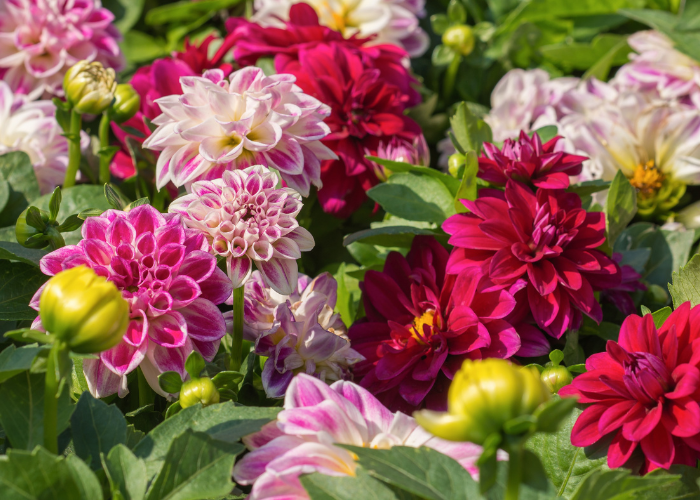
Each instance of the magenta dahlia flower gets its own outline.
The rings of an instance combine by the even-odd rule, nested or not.
[[[445,409],[450,381],[465,359],[479,359],[487,357],[509,358],[517,353],[526,356],[548,353],[548,345],[542,350],[540,341],[544,336],[535,329],[524,329],[520,336],[506,319],[516,306],[516,299],[505,289],[497,289],[477,268],[467,269],[458,276],[446,275],[449,254],[433,237],[417,236],[406,258],[394,251],[388,255],[383,272],[368,270],[361,285],[366,317],[353,324],[348,334],[353,346],[366,360],[357,364],[353,371],[360,383],[391,409],[410,411],[418,408]]]
[[[573,428],[571,438],[572,444],[581,447],[590,446],[607,436],[612,438],[608,451],[608,465],[612,468],[624,466],[639,449],[645,458],[644,473],[657,468],[668,468],[674,464],[683,464],[695,467],[700,456],[700,372],[697,367],[700,362],[700,305],[692,308],[687,301],[668,317],[661,328],[657,329],[650,313],[641,318],[635,315],[629,316],[622,325],[618,342],[608,341],[606,351],[590,356],[586,363],[587,372],[575,378],[573,382],[559,391],[560,396],[577,395],[580,403],[590,404],[578,418]]]
[[[335,476],[354,476],[357,465],[351,453],[336,445],[341,444],[372,448],[388,449],[394,446],[420,447],[426,446],[457,460],[473,477],[478,478],[476,462],[482,451],[481,446],[466,442],[449,442],[435,437],[417,425],[414,419],[400,412],[392,413],[364,389],[350,382],[340,381],[330,386],[308,375],[300,374],[293,379],[286,393],[284,410],[278,414],[277,420],[264,426],[261,431],[244,437],[243,441],[251,451],[235,464],[233,473],[235,480],[241,485],[253,485],[248,500],[305,500],[310,498],[299,481],[299,475],[315,472]],[[499,460],[507,460],[507,455],[499,451]]]
[[[601,298],[609,301],[621,312],[626,315],[630,315],[635,313],[637,308],[631,294],[638,291],[647,291],[647,286],[640,281],[642,277],[631,265],[621,265],[621,282],[618,286],[608,289],[601,293]],[[619,253],[613,253],[612,258],[619,266],[624,256]]]
[[[550,335],[560,338],[568,328],[579,329],[583,313],[597,322],[602,321],[602,311],[593,291],[612,289],[621,283],[621,272],[618,265],[597,248],[605,242],[605,219],[603,213],[584,211],[579,195],[557,190],[538,189],[535,195],[524,185],[511,179],[506,184],[505,192],[493,190],[481,190],[477,201],[461,200],[471,213],[453,215],[443,223],[443,229],[452,236],[448,242],[455,247],[447,265],[447,273],[458,274],[467,269],[477,267],[498,287],[511,290],[522,307],[530,310],[537,325]]]
[[[116,285],[130,305],[130,324],[120,344],[100,354],[100,358],[83,360],[83,368],[91,393],[96,397],[104,397],[118,392],[122,398],[127,392],[126,375],[140,366],[150,385],[157,392],[163,394],[156,377],[166,371],[174,371],[187,378],[184,362],[194,349],[208,360],[212,360],[226,331],[225,320],[216,305],[224,302],[232,293],[231,281],[217,267],[216,258],[208,253],[209,245],[202,232],[185,228],[181,216],[176,214],[161,214],[149,205],[142,205],[128,212],[109,210],[98,217],[89,217],[82,226],[82,239],[77,245],[65,246],[43,257],[40,265],[42,272],[50,276],[80,265],[87,266]],[[30,305],[37,310],[43,286],[37,291]],[[41,328],[40,319],[36,319],[33,328]]]
[[[62,80],[67,70],[79,60],[97,61],[119,72],[124,66],[124,59],[117,43],[122,37],[113,25],[114,15],[100,4],[100,0],[1,0],[0,5],[0,79],[6,81],[15,92],[29,94],[33,99],[42,96],[63,96]]]
[[[311,234],[297,222],[296,217],[302,207],[299,194],[291,188],[276,189],[278,177],[266,167],[257,165],[242,170],[224,171],[223,178],[212,181],[198,181],[191,186],[192,194],[184,196],[171,203],[169,211],[181,214],[187,226],[201,232],[210,244],[212,253],[226,258],[228,273],[234,288],[242,287],[250,277],[254,263],[267,283],[278,293],[288,295],[297,287],[298,267],[296,260],[301,257],[301,252],[311,250],[315,244]]]
[[[277,169],[286,183],[304,195],[308,195],[311,184],[321,187],[321,161],[337,157],[320,142],[331,130],[322,120],[331,112],[329,108],[316,99],[305,94],[294,83],[296,78],[288,74],[278,74],[267,78],[260,68],[248,67],[232,73],[229,81],[225,80],[223,69],[207,70],[202,77],[180,77],[181,95],[164,96],[156,101],[163,113],[152,122],[159,126],[144,143],[144,147],[161,151],[156,168],[156,184],[159,189],[171,181],[177,186],[189,186],[195,181],[220,179],[225,171],[244,169],[253,165],[263,165]]]
[[[479,177],[494,184],[505,185],[510,178],[526,183],[530,182],[539,188],[554,189],[567,189],[570,184],[569,176],[579,175],[582,170],[582,162],[588,159],[582,156],[574,155],[556,150],[562,138],[558,136],[552,139],[543,145],[537,132],[531,138],[521,130],[519,140],[506,139],[501,149],[490,143],[484,143],[484,152],[479,161]]]
[[[429,167],[430,163],[430,151],[424,135],[420,134],[411,141],[395,136],[389,140],[380,144],[375,151],[366,150],[366,155],[376,155],[378,158],[420,166]],[[380,181],[386,181],[388,177],[392,172],[376,162],[371,162],[376,176]]]

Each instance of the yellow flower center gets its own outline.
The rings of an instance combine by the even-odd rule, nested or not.
[[[426,345],[426,337],[424,333],[424,325],[433,326],[435,317],[435,310],[428,310],[419,317],[414,318],[413,325],[410,329],[412,336],[421,344]]]
[[[315,9],[319,15],[328,27],[339,32],[344,33],[347,26],[346,15],[347,17],[347,5],[346,7],[342,1],[340,5],[331,5],[332,2],[328,0],[322,0],[315,5]]]
[[[630,182],[638,191],[641,196],[646,198],[654,196],[658,190],[662,187],[665,176],[656,166],[652,159],[644,164],[639,164],[630,180]]]

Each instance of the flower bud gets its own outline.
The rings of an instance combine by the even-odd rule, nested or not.
[[[456,178],[459,178],[459,171],[466,163],[466,157],[460,153],[454,153],[449,157],[448,162],[448,168],[450,175]]]
[[[28,208],[21,213],[16,222],[15,231],[16,238],[19,244],[27,248],[38,249],[46,247],[49,243],[48,238],[32,238],[34,236],[39,236],[44,235],[45,232],[27,223],[27,214],[30,208]],[[49,223],[50,213],[43,210],[39,210],[40,216],[45,225]],[[27,241],[30,238],[33,240]]]
[[[181,388],[179,401],[182,408],[186,408],[194,405],[200,403],[204,406],[208,406],[214,404],[219,403],[220,397],[218,390],[211,379],[206,376],[201,378],[196,378],[184,383]]]
[[[115,100],[112,106],[112,111],[111,115],[115,122],[122,123],[130,119],[139,111],[140,105],[140,96],[131,84],[120,84],[116,86],[115,96]]]
[[[127,328],[129,321],[129,306],[115,285],[85,266],[79,266],[59,273],[48,281],[40,297],[40,315],[43,327],[50,333],[66,343],[73,352],[85,354],[101,352],[110,349],[120,342]]]
[[[550,390],[551,392],[556,394],[563,387],[570,384],[573,380],[573,376],[565,366],[555,366],[548,362],[541,374],[541,379]]]
[[[417,422],[428,431],[439,437],[454,441],[469,441],[482,445],[490,435],[501,432],[505,423],[519,416],[532,414],[537,407],[550,398],[549,391],[540,379],[539,372],[533,368],[519,367],[500,359],[488,359],[478,361],[466,360],[455,376],[448,394],[448,412],[444,413],[425,410],[414,413]]]
[[[105,69],[101,63],[95,62],[80,61],[69,69],[64,78],[63,86],[67,100],[74,110],[81,114],[100,114],[111,105],[117,85],[115,79],[115,71],[111,68]]]
[[[474,50],[475,40],[471,26],[463,25],[449,27],[442,37],[442,42],[445,46],[449,47],[465,56],[469,55]]]

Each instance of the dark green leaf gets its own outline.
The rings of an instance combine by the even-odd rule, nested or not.
[[[22,152],[11,152],[0,156],[0,181],[6,181],[9,186],[8,199],[3,209],[0,213],[0,227],[4,227],[14,225],[21,212],[32,202],[39,197],[40,193],[38,182],[31,161],[26,153]]]
[[[140,17],[144,6],[144,0],[103,0],[102,5],[113,13],[115,17],[114,25],[118,28],[121,33],[127,33],[136,24]]]
[[[476,117],[471,111],[466,103],[462,102],[458,107],[456,112],[450,120],[454,137],[464,152],[471,151],[475,151],[479,156],[483,142],[492,142],[492,135],[490,127],[481,119]]]
[[[75,455],[69,455],[66,460],[70,474],[78,489],[83,500],[103,500],[103,495],[102,488],[98,479],[87,464]]]
[[[98,500],[102,497],[92,499],[83,497],[83,489],[77,486],[72,469],[64,458],[53,455],[41,447],[36,447],[32,452],[12,449],[7,451],[7,456],[0,460],[0,491],[4,500]]]
[[[62,199],[61,188],[57,186],[54,190],[50,199],[49,206],[50,217],[52,221],[56,221],[59,212]]]
[[[606,214],[606,237],[607,244],[611,247],[621,232],[625,229],[636,213],[637,209],[637,198],[636,191],[622,172],[618,171],[610,186],[606,202],[605,212]]]
[[[381,482],[374,479],[361,468],[357,468],[355,477],[343,476],[338,477],[317,473],[305,475],[300,478],[302,484],[309,494],[311,500],[355,500],[362,499],[385,500],[399,500],[395,493]]]
[[[33,343],[37,342],[43,344],[49,344],[53,343],[55,337],[53,335],[37,330],[33,330],[30,328],[21,328],[23,329],[12,330],[5,333],[3,337],[12,339],[19,342],[29,343]]]
[[[631,476],[629,470],[621,469],[614,470],[594,470],[581,482],[570,500],[599,500],[604,498],[608,500],[632,500],[638,498],[637,494],[647,491],[648,492],[657,488],[665,488],[670,486],[682,476],[659,473],[652,473],[645,476]]]
[[[42,348],[35,345],[25,346],[18,348],[11,344],[0,353],[0,383],[1,383],[31,368],[33,361]]]
[[[536,412],[537,422],[537,430],[543,432],[552,433],[557,432],[560,427],[570,414],[576,405],[577,398],[565,398],[553,397],[552,399],[538,408]]]
[[[24,247],[17,243],[0,241],[0,259],[3,259],[17,261],[32,265],[38,268],[41,258],[48,253],[46,250],[30,249]]]
[[[115,405],[108,405],[102,401],[94,398],[88,391],[81,395],[71,418],[71,424],[75,453],[89,464],[95,471],[101,467],[100,458],[100,453],[108,454],[114,446],[126,443],[126,421],[120,410]]]
[[[202,356],[196,351],[192,351],[186,360],[185,365],[185,369],[192,379],[199,378],[200,374],[205,369],[206,364]]]
[[[33,295],[48,278],[36,266],[17,262],[12,262],[5,260],[0,260],[0,321],[15,320],[32,320],[37,317],[37,312],[32,309],[28,305]]]
[[[79,216],[79,214],[75,214],[70,216],[61,223],[58,227],[58,232],[71,232],[76,230],[82,226],[84,219]]]
[[[118,210],[124,210],[126,203],[112,185],[108,184],[105,184],[104,189],[104,194],[106,199],[113,209]]]
[[[82,211],[78,214],[79,218],[83,220],[87,219],[88,217],[99,216],[106,210],[100,209],[87,209]]]
[[[594,37],[590,44],[584,43],[556,44],[539,48],[546,59],[563,68],[585,71],[597,64],[603,69],[601,61],[607,57],[609,62],[613,66],[620,66],[628,61],[628,55],[631,50],[626,44],[626,36],[606,33]]]
[[[346,236],[343,241],[343,245],[347,246],[355,242],[391,247],[410,247],[413,239],[416,235],[436,235],[435,231],[428,229],[411,226],[384,226],[379,228],[366,229]]]
[[[125,208],[128,210],[132,209],[139,206],[144,205],[150,204],[150,200],[148,197],[144,197],[129,203],[129,205]]]
[[[466,158],[465,167],[460,185],[454,201],[455,209],[457,213],[464,213],[468,211],[461,200],[475,201],[477,197],[477,186],[478,160],[475,151],[468,151],[465,156]]]
[[[611,182],[598,179],[597,180],[585,181],[578,184],[571,185],[566,191],[575,193],[582,197],[591,195],[595,193],[609,189]]]
[[[422,166],[418,166],[403,162],[394,161],[380,158],[369,155],[366,158],[385,167],[393,172],[412,172],[418,174],[434,177],[444,184],[453,194],[456,194],[460,184],[459,180],[451,176],[441,172],[435,169]]]
[[[145,462],[141,459],[137,458],[125,445],[120,444],[111,449],[106,458],[103,455],[103,464],[110,486],[112,493],[115,499],[118,491],[122,496],[123,500],[143,500],[146,492],[147,484],[147,480]]]
[[[680,475],[680,479],[666,484],[642,491],[639,491],[634,494],[634,500],[696,500],[700,499],[700,488],[698,482],[700,479],[700,470],[695,467],[691,467],[683,465],[672,465],[668,472],[661,469],[652,472],[651,474],[665,476],[669,474]]]
[[[139,31],[132,30],[125,34],[123,41],[119,44],[127,61],[131,64],[138,64],[153,60],[168,54],[167,44],[164,40],[158,39]]]
[[[38,208],[31,206],[27,209],[26,217],[26,221],[28,225],[39,231],[44,231],[47,227]]]
[[[183,382],[181,377],[179,373],[172,371],[168,371],[163,373],[158,376],[158,380],[160,388],[165,392],[169,394],[177,394],[180,390]]]

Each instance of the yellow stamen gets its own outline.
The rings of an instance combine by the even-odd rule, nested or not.
[[[639,164],[636,169],[633,176],[630,180],[630,184],[639,190],[640,195],[643,197],[650,197],[655,195],[658,190],[662,187],[665,176],[655,165],[653,159],[643,164]]]
[[[428,310],[419,317],[414,318],[413,325],[410,329],[412,335],[419,343],[424,345],[426,344],[424,331],[423,327],[424,325],[433,326],[435,317],[435,311],[431,310]]]

